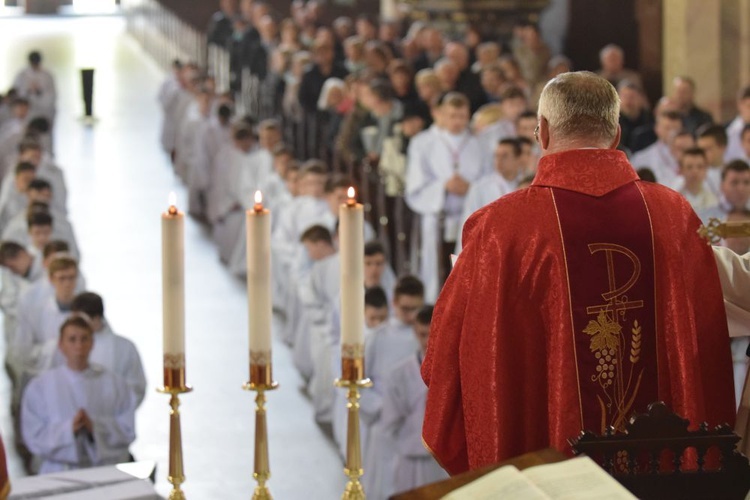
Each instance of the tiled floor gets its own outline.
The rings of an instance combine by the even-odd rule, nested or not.
[[[57,78],[60,100],[56,136],[57,157],[66,172],[69,190],[69,210],[82,248],[82,267],[91,290],[104,295],[107,316],[115,329],[136,342],[145,365],[150,386],[159,386],[161,374],[160,212],[165,209],[169,190],[176,190],[180,206],[185,206],[185,191],[172,174],[158,143],[160,115],[155,96],[162,74],[124,32],[124,21],[115,17],[89,18],[0,18],[0,88],[6,90],[31,49],[39,49]],[[195,391],[182,397],[182,421],[186,476],[185,491],[190,499],[249,499],[252,490],[253,394],[240,390],[247,374],[246,297],[242,284],[231,278],[221,265],[204,229],[188,220],[186,228],[187,376]],[[299,380],[286,347],[275,345],[275,375],[282,388],[268,395],[268,407],[272,477],[269,485],[276,499],[332,499],[340,496],[344,483],[342,468],[334,448],[313,422],[311,405],[298,392]],[[150,390],[137,415],[138,438],[131,450],[137,458],[158,461],[158,491],[167,494],[168,397]],[[96,68],[95,109],[99,122],[90,129],[77,120],[82,113],[78,70],[83,67]],[[8,406],[8,382],[0,381],[0,429],[7,444],[12,442]],[[11,478],[23,473],[17,459],[9,449]]]

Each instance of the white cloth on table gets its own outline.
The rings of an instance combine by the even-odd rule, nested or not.
[[[129,460],[128,446],[135,440],[135,424],[134,420],[135,402],[132,393],[121,379],[104,368],[97,365],[92,365],[80,373],[63,366],[46,371],[30,382],[24,394],[21,413],[21,426],[24,442],[31,451],[42,459],[40,474],[78,468],[85,464],[89,466],[112,464]],[[93,435],[82,432],[73,434],[73,419],[80,409],[84,409],[93,423]]]
[[[467,131],[457,135],[432,127],[413,139],[409,146],[406,186],[406,201],[410,208],[421,216],[421,250],[420,277],[425,285],[425,299],[429,302],[435,302],[439,291],[439,247],[444,241],[455,242],[458,234],[465,197],[447,193],[445,189],[445,183],[457,173],[466,181],[470,183],[480,178],[484,172],[484,160],[486,153],[479,140]],[[444,216],[443,234],[439,234],[440,216]]]

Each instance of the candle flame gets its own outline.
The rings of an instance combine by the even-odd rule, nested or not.
[[[173,191],[172,190],[169,194],[168,199],[170,208],[171,207],[176,207],[177,200],[176,193]]]
[[[349,186],[347,193],[348,198],[353,199],[355,198],[355,191],[354,187]]]
[[[262,194],[260,190],[256,190],[255,194],[254,195],[254,200],[255,204],[261,204],[263,200]]]

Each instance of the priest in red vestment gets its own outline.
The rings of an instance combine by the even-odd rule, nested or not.
[[[711,248],[696,234],[700,222],[686,200],[672,189],[640,181],[625,155],[615,149],[619,142],[619,98],[614,88],[605,80],[589,72],[566,73],[548,82],[540,98],[538,140],[543,152],[532,187],[509,194],[476,212],[465,224],[462,253],[437,302],[432,335],[421,373],[429,389],[423,431],[424,442],[448,473],[455,474],[550,446],[569,453],[568,440],[586,429],[601,434],[609,425],[621,431],[634,412],[645,412],[649,403],[661,400],[697,427],[701,422],[734,424],[735,412],[732,364],[720,282]]]

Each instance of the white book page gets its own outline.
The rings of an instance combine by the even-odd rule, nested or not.
[[[524,470],[523,474],[554,500],[638,500],[632,494],[588,457],[580,457],[557,463],[537,466]]]
[[[513,466],[509,465],[500,468],[444,496],[442,500],[499,500],[503,499],[526,500],[549,500],[549,497],[538,488]]]

